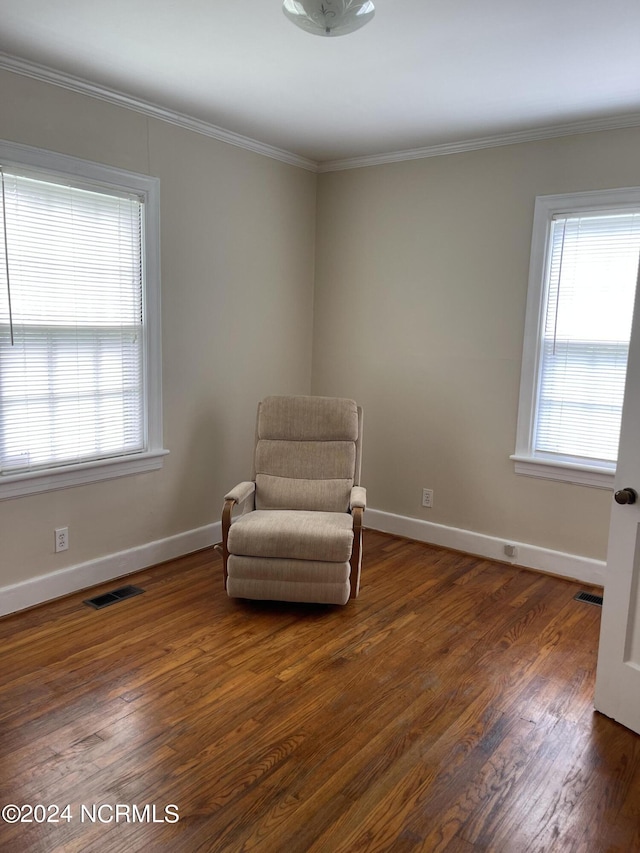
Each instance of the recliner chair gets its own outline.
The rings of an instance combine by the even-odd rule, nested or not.
[[[366,491],[360,484],[362,428],[362,410],[353,400],[310,396],[272,396],[258,405],[253,479],[239,484],[226,495],[222,514],[224,579],[228,596],[241,598],[340,604],[358,596],[362,553],[362,518],[366,503]],[[234,504],[242,505],[242,515],[232,518]]]

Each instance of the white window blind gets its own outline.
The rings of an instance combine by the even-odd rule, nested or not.
[[[533,435],[533,453],[569,459],[616,463],[626,373],[627,359],[640,250],[640,212],[600,212],[554,217],[551,227],[546,276],[546,303],[542,328],[537,402]]]
[[[144,370],[143,279],[143,203],[138,196],[74,185],[2,168],[2,203],[0,227],[0,474],[7,475],[143,452],[146,440]]]

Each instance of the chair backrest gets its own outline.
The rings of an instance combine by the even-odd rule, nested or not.
[[[360,484],[362,411],[352,399],[306,396],[273,396],[265,399],[258,406],[253,478],[256,482],[255,509],[292,509],[342,512],[348,510],[351,486]]]

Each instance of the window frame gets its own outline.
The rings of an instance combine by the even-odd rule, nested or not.
[[[160,245],[160,183],[158,178],[127,171],[66,155],[0,140],[0,162],[9,169],[39,172],[48,180],[71,181],[81,187],[132,193],[140,197],[144,204],[142,253],[143,257],[143,366],[145,446],[142,452],[12,474],[0,475],[0,500],[126,476],[162,468],[165,456],[169,451],[163,448],[162,396]]]
[[[554,216],[578,214],[589,212],[628,211],[640,208],[640,187],[538,196],[535,201],[520,387],[515,452],[510,458],[514,463],[515,473],[524,475],[605,489],[613,489],[616,464],[606,465],[568,457],[551,457],[534,453],[533,448],[537,394],[540,377],[542,332],[546,311],[546,283],[550,251],[551,224]]]

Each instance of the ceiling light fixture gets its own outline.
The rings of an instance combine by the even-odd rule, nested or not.
[[[283,0],[283,11],[285,16],[300,28],[315,35],[326,36],[337,36],[350,33],[362,27],[373,18],[375,11],[374,3],[369,0],[365,2],[355,2],[355,0]]]

